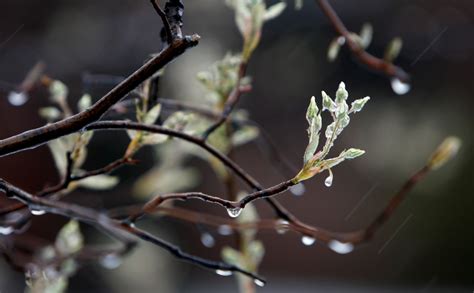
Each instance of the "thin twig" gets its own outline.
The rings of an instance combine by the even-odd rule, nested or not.
[[[227,98],[223,108],[222,114],[218,121],[216,122],[207,129],[202,136],[204,141],[218,128],[227,120],[229,116],[232,112],[235,106],[238,102],[242,92],[241,81],[245,76],[247,65],[246,61],[241,61],[238,71],[238,75],[235,86]]]
[[[46,197],[50,195],[56,194],[64,190],[68,187],[70,183],[94,176],[103,174],[107,174],[121,167],[126,164],[132,164],[136,162],[129,158],[124,157],[116,160],[103,167],[93,170],[85,172],[79,175],[72,175],[72,171],[70,170],[72,167],[72,162],[70,156],[68,156],[67,171],[62,181],[58,184],[49,188],[47,188],[35,194],[35,196],[40,197]],[[0,211],[0,217],[12,212],[20,210],[26,207],[26,205],[22,203],[16,203],[11,205],[10,205]]]
[[[410,78],[409,74],[399,67],[385,60],[375,57],[367,52],[352,38],[351,33],[346,27],[333,8],[327,0],[316,0],[316,1],[333,26],[337,33],[343,36],[353,55],[362,63],[374,70],[382,73],[390,77],[396,78],[403,82],[408,82]]]
[[[80,221],[93,225],[109,233],[117,239],[124,243],[125,247],[135,246],[135,242],[130,236],[134,236],[163,248],[178,258],[209,269],[222,270],[241,273],[255,279],[265,282],[263,278],[251,272],[244,270],[237,266],[221,262],[216,262],[192,255],[182,251],[179,247],[165,241],[142,230],[132,226],[124,224],[92,209],[68,203],[37,197],[22,190],[1,179],[0,180],[0,188],[8,197],[12,197],[21,201],[37,209],[43,210],[47,212],[77,219]]]
[[[157,13],[160,17],[162,21],[164,26],[164,30],[166,34],[167,43],[170,44],[172,43],[173,38],[171,30],[170,24],[165,13],[160,7],[158,1],[159,0],[150,0],[151,3]]]

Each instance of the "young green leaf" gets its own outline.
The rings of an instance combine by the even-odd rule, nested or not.
[[[76,253],[82,249],[84,241],[83,237],[79,228],[79,224],[76,220],[71,220],[65,225],[61,228],[56,238],[55,245],[56,248],[62,256],[67,256]]]
[[[267,8],[264,15],[264,20],[267,21],[273,19],[277,17],[283,12],[286,7],[286,3],[284,2],[279,2]]]
[[[313,96],[310,101],[310,103],[307,110],[306,117],[309,126],[307,130],[309,139],[309,142],[305,151],[304,156],[304,161],[305,163],[310,160],[313,156],[318,146],[319,142],[319,138],[320,132],[322,125],[322,119],[319,110],[315,101],[315,97]]]
[[[143,123],[150,125],[155,123],[161,112],[161,104],[158,104],[148,111],[144,118]]]
[[[351,113],[356,113],[362,110],[365,105],[370,99],[370,97],[366,96],[368,97],[361,98],[363,99],[358,99],[352,102],[350,111],[348,112]]]
[[[84,94],[78,102],[78,110],[81,112],[85,111],[85,110],[91,106],[92,102],[92,97],[88,94]]]
[[[119,182],[119,178],[115,176],[105,175],[107,174],[102,174],[83,179],[78,182],[79,186],[89,189],[98,190],[105,190],[110,189],[116,186]]]

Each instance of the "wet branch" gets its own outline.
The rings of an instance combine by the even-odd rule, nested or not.
[[[217,270],[222,270],[241,273],[251,278],[266,282],[260,276],[242,269],[240,267],[222,262],[213,261],[198,257],[182,251],[179,247],[165,241],[147,232],[132,226],[113,219],[104,214],[88,208],[69,203],[62,202],[34,196],[16,187],[0,178],[0,188],[7,196],[21,201],[33,209],[64,216],[70,218],[74,218],[82,222],[90,224],[106,232],[123,243],[126,250],[131,249],[135,244],[134,236],[138,238],[156,245],[163,248],[176,257],[183,260],[209,269]]]
[[[197,45],[200,37],[197,34],[179,39],[174,39],[171,44],[150,60],[110,91],[92,106],[84,111],[57,122],[46,125],[35,129],[29,130],[14,136],[0,140],[0,157],[27,149],[36,147],[54,139],[79,131],[89,124],[98,120],[115,104],[160,69],[190,48]]]
[[[359,61],[375,71],[382,73],[390,77],[396,78],[403,82],[408,82],[410,78],[409,74],[399,67],[391,63],[372,55],[367,52],[352,38],[351,33],[346,27],[331,5],[327,0],[315,0],[323,12],[327,17],[338,34],[342,35],[354,57],[356,57]]]

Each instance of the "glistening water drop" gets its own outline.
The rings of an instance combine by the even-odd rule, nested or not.
[[[232,275],[232,271],[228,270],[224,270],[218,269],[216,270],[216,274],[217,274],[221,276],[230,276]]]
[[[354,249],[354,245],[351,243],[345,243],[335,240],[331,240],[328,244],[329,248],[335,252],[341,254],[346,254],[352,252]]]
[[[310,236],[304,235],[301,239],[302,243],[306,246],[310,246],[314,244],[316,240],[315,238]]]
[[[234,208],[228,208],[227,211],[230,217],[234,218],[238,217],[241,213],[242,212],[242,208],[238,207]]]
[[[391,81],[391,85],[394,92],[399,95],[403,95],[409,92],[411,88],[411,86],[409,83],[403,82],[400,79],[396,78],[392,78]]]

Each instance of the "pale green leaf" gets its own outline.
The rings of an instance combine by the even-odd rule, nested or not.
[[[45,107],[39,109],[39,115],[43,118],[49,122],[51,122],[57,120],[61,117],[62,114],[60,110],[54,107]]]
[[[362,110],[365,105],[370,99],[370,97],[366,96],[368,97],[361,98],[363,99],[358,99],[352,102],[350,111],[348,112],[351,113],[356,113]]]
[[[328,61],[333,62],[337,57],[339,53],[341,46],[338,41],[338,38],[336,38],[332,40],[328,48],[327,55]]]
[[[58,104],[62,104],[66,100],[68,93],[68,89],[66,85],[60,81],[56,80],[55,80],[53,81],[52,81],[49,87],[51,101],[56,103]]]
[[[83,187],[84,188],[96,190],[105,190],[110,189],[116,186],[119,182],[119,178],[115,176],[105,175],[107,174],[102,174],[83,179],[78,182],[79,186]]]
[[[363,155],[364,153],[365,155],[365,151],[363,150],[352,148],[349,149],[344,151],[340,154],[340,157],[342,157],[345,159],[353,159]]]
[[[75,220],[71,220],[65,225],[61,229],[58,234],[56,238],[55,245],[56,249],[60,252],[62,256],[66,256],[72,254],[74,254],[82,249],[84,242],[84,240],[79,227],[79,223]]]
[[[235,147],[243,145],[257,138],[259,134],[259,131],[258,127],[250,126],[244,126],[233,133],[231,139],[232,145]]]
[[[369,23],[364,23],[362,27],[359,35],[360,37],[361,46],[365,49],[366,48],[368,48],[372,40],[373,34],[373,28],[371,24]]]
[[[403,44],[402,39],[398,37],[397,37],[393,39],[392,39],[385,51],[384,59],[388,62],[391,62],[395,60],[399,55],[401,51]]]
[[[284,2],[279,2],[267,8],[264,15],[264,21],[267,21],[273,19],[277,17],[283,12],[286,7],[286,3]]]
[[[303,4],[304,0],[295,0],[295,8],[296,10],[300,10],[303,6]]]
[[[148,111],[144,118],[143,123],[149,125],[151,125],[155,123],[160,114],[161,110],[161,104],[158,104]]]
[[[89,108],[92,104],[92,97],[88,94],[84,94],[80,99],[77,106],[79,111],[82,112]]]

